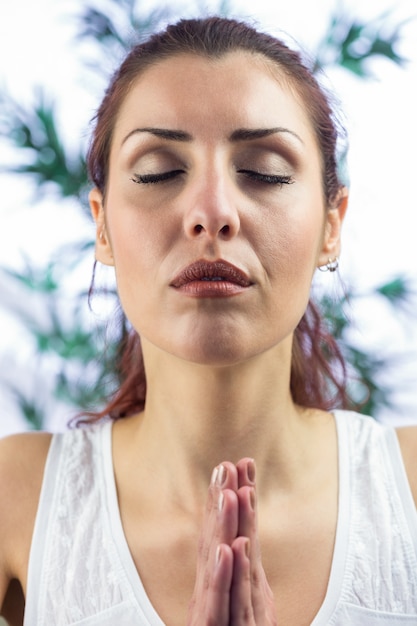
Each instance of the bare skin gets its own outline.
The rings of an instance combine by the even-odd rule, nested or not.
[[[263,581],[261,601],[254,595],[254,606],[258,612],[263,610],[263,599],[271,611],[279,610],[282,616],[281,623],[310,623],[313,611],[318,610],[325,592],[324,587],[328,576],[334,537],[334,518],[328,528],[324,529],[321,518],[305,500],[306,492],[310,492],[313,476],[298,496],[300,501],[293,497],[290,504],[285,488],[280,497],[262,496],[262,488],[257,492],[257,479],[254,475],[252,462],[242,461],[236,464],[226,462],[217,467],[217,481],[212,481],[207,495],[207,484],[192,508],[180,506],[175,481],[170,485],[171,497],[167,502],[165,493],[159,502],[155,501],[155,491],[161,489],[158,481],[149,482],[147,463],[139,463],[129,455],[132,438],[140,423],[139,417],[119,422],[114,429],[114,459],[120,506],[128,544],[148,593],[156,609],[168,625],[186,624],[190,597],[198,619],[195,623],[202,624],[202,604],[207,612],[207,624],[210,624],[210,611],[216,615],[213,623],[222,624],[218,615],[228,609],[224,606],[218,606],[214,597],[205,593],[205,582],[213,569],[213,586],[217,585],[216,580],[230,579],[233,572],[234,585],[230,589],[230,609],[233,605],[243,608],[240,597],[253,598],[246,590],[248,582],[245,578],[241,584],[237,584],[249,565],[255,580]],[[322,422],[321,434],[331,442],[334,434],[332,420],[324,414],[316,417],[316,422]],[[285,604],[273,601],[263,572],[264,562],[276,597],[285,596]],[[29,546],[26,544],[18,576],[25,583]],[[263,518],[258,532],[251,497],[260,498],[256,506]],[[34,450],[33,435],[24,435],[15,437],[15,443],[20,446],[25,439]],[[297,588],[308,601],[304,607],[305,620],[302,616],[297,598]],[[280,524],[280,533],[276,533],[276,524],[268,521],[285,516],[285,524]],[[314,545],[302,529],[308,522],[315,541]],[[336,488],[331,482],[327,490],[329,499],[334,501]],[[305,576],[300,576],[300,569],[304,572],[315,570],[309,584]],[[255,624],[274,623],[272,616],[265,622],[257,614]],[[282,555],[279,564],[271,556],[276,553],[278,546]],[[245,551],[246,537],[249,543],[251,561],[247,559]],[[219,496],[222,491],[224,495],[223,509],[219,511]],[[258,543],[261,541],[266,558],[262,561]],[[317,507],[328,506],[328,501],[320,500]],[[318,541],[324,550],[320,550],[320,557],[316,554]],[[20,533],[15,533],[13,540],[16,547]],[[220,551],[219,565],[215,565],[219,545]],[[188,623],[193,625],[193,614],[191,609]],[[192,502],[196,495],[191,493],[188,502]],[[166,553],[174,556],[167,563]],[[138,477],[132,486],[131,475]],[[337,504],[332,502],[335,517]],[[292,549],[298,545],[300,555]],[[207,497],[206,514],[203,501]],[[236,616],[236,624],[244,623]],[[197,574],[196,580],[196,557],[198,553]],[[26,474],[33,470],[26,466]],[[229,603],[228,595],[222,602]],[[29,524],[27,534],[32,534]],[[316,494],[311,493],[311,502]],[[298,528],[293,528],[296,519]],[[286,590],[293,586],[291,593]]]
[[[1,615],[8,619],[11,626],[23,624],[23,602],[26,586],[30,548],[46,457],[51,436],[46,434],[31,434],[15,435],[0,441],[0,500],[2,504],[0,518],[0,605],[2,609]]]
[[[337,521],[337,445],[334,418],[328,413],[295,405],[289,390],[293,332],[304,310],[316,267],[339,255],[341,227],[348,201],[344,190],[335,206],[324,206],[320,156],[308,116],[292,91],[279,84],[270,68],[253,55],[233,53],[215,61],[190,56],[165,60],[146,70],[131,89],[118,115],[113,138],[106,198],[96,189],[89,196],[97,228],[96,259],[115,268],[122,305],[141,337],[147,376],[147,399],[144,413],[118,421],[113,428],[113,462],[121,517],[129,549],[152,604],[167,626],[197,626],[308,626],[318,612],[325,596],[331,568]],[[9,504],[0,511],[0,603],[12,579],[19,580],[25,592],[31,538],[50,435],[22,435],[0,442],[0,502]],[[175,287],[175,278],[190,262],[226,260],[249,277],[248,284],[232,297],[207,297]],[[401,438],[412,487],[417,496],[417,476],[413,461],[417,443],[416,428]],[[265,136],[248,131],[269,129]]]
[[[193,623],[192,607],[197,594],[201,592],[202,582],[199,576],[195,585],[195,568],[199,537],[203,537],[197,566],[204,572],[208,569],[215,589],[215,578],[225,573],[216,566],[218,539],[230,532],[231,509],[236,502],[231,487],[239,473],[235,465],[225,462],[227,477],[223,487],[210,484],[202,533],[201,529],[202,511],[192,520],[176,507],[176,519],[169,524],[172,530],[166,545],[159,542],[154,546],[154,536],[167,530],[159,525],[145,537],[143,531],[155,524],[158,513],[156,509],[147,517],[136,515],[141,544],[138,549],[131,530],[136,524],[135,518],[124,519],[125,531],[134,560],[140,564],[139,570],[148,593],[162,617],[171,613],[174,605],[177,610],[177,617],[173,619],[166,618],[166,624],[183,625],[188,614],[189,624]],[[321,537],[318,530],[323,521],[308,504],[290,507],[288,502],[285,511],[285,526],[278,535],[265,523],[269,518],[258,523],[258,535],[262,550],[262,562],[255,559],[256,567],[263,567],[267,573],[267,581],[273,592],[275,609],[280,618],[278,623],[286,625],[310,624],[321,604],[325,594],[333,548],[332,521]],[[1,477],[0,482],[2,502],[7,501],[11,505],[1,510],[1,545],[0,596],[1,602],[10,588],[1,614],[8,619],[11,626],[20,626],[23,622],[24,597],[16,581],[25,589],[30,545],[44,464],[50,437],[25,434],[0,441]],[[415,460],[417,448],[417,427],[408,427],[397,430],[409,479],[417,507],[417,477]],[[117,438],[122,442],[132,428],[127,422],[121,427],[125,434],[115,432],[115,462],[119,464],[120,481],[125,473],[116,457],[124,455],[124,450],[117,450]],[[128,514],[128,487],[120,485],[122,513]],[[227,572],[230,556],[227,540],[222,546],[222,564]],[[223,489],[227,490],[223,515],[218,512],[218,494]],[[258,489],[259,479],[257,475],[254,486],[252,480],[246,479],[248,487],[242,490],[246,497],[252,489]],[[237,542],[243,563],[240,571],[244,571],[246,540]],[[170,559],[167,572],[167,550],[174,556],[178,554],[179,560]],[[207,605],[207,595],[203,594],[203,606],[209,611],[212,604]],[[25,506],[15,495],[23,490]],[[262,504],[257,500],[258,517],[262,517]],[[250,497],[244,506],[251,517]],[[164,515],[159,520],[168,518],[166,506],[161,506]],[[208,551],[202,548],[210,542],[210,536],[214,540]],[[15,479],[5,481],[3,470]],[[316,550],[312,549],[316,540],[320,542]],[[242,468],[246,465],[244,459],[237,467]],[[191,613],[187,610],[192,596]],[[305,528],[311,529],[307,537]],[[210,623],[208,619],[198,624]],[[322,551],[327,548],[325,559]]]

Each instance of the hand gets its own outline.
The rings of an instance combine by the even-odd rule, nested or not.
[[[272,592],[267,582],[261,560],[256,511],[255,467],[252,459],[242,459],[236,466],[226,461],[214,469],[209,491],[203,527],[199,544],[196,581],[188,617],[187,626],[275,626],[277,623]]]

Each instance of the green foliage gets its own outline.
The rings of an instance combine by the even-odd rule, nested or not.
[[[70,404],[78,409],[100,405],[117,382],[117,375],[114,371],[114,364],[117,359],[117,348],[126,331],[124,322],[109,329],[102,319],[93,324],[91,320],[91,311],[87,311],[88,294],[81,292],[75,298],[66,296],[62,287],[64,274],[68,271],[68,266],[51,260],[45,270],[36,268],[28,263],[22,272],[5,268],[0,270],[4,275],[21,285],[27,301],[31,305],[22,307],[20,302],[16,301],[9,306],[20,319],[26,330],[30,333],[35,344],[38,360],[43,358],[52,360],[55,364],[56,376],[55,397]],[[35,418],[40,410],[33,401],[26,397],[12,385],[12,390],[24,414],[32,425],[38,423]],[[114,292],[107,295],[114,300]]]
[[[10,389],[14,397],[21,414],[26,421],[29,428],[35,430],[39,430],[43,428],[45,417],[44,408],[35,401],[26,397],[22,391],[13,385],[10,385]]]
[[[54,184],[55,190],[63,197],[80,197],[87,184],[85,160],[82,154],[70,155],[59,135],[56,118],[54,101],[46,96],[41,88],[35,90],[34,103],[31,108],[24,108],[10,95],[4,92],[0,96],[0,135],[21,152],[22,163],[15,165],[0,165],[0,171],[7,173],[17,174],[31,177],[35,183],[39,194],[48,194],[50,182]]]
[[[374,287],[363,293],[358,293],[352,285],[341,297],[336,300],[328,295],[324,295],[320,300],[321,308],[327,321],[328,328],[341,347],[345,358],[349,366],[349,395],[356,404],[360,406],[361,412],[368,415],[377,415],[382,407],[393,408],[391,398],[395,389],[385,383],[382,387],[378,382],[382,375],[388,371],[396,364],[401,361],[401,357],[390,348],[382,354],[369,353],[359,347],[352,337],[352,322],[347,314],[359,301],[380,299],[391,307],[396,316],[403,314],[407,318],[411,313],[415,319],[415,314],[412,308],[416,294],[410,281],[406,277],[400,276],[390,281]],[[378,302],[374,302],[375,308]]]
[[[4,268],[2,274],[19,287],[22,301],[32,302],[33,298],[41,304],[42,316],[37,311],[37,307],[16,305],[15,313],[32,337],[36,348],[37,357],[34,368],[45,360],[53,361],[55,374],[54,387],[55,397],[78,410],[100,406],[108,393],[118,385],[117,348],[126,331],[123,322],[109,331],[105,322],[98,319],[93,327],[85,312],[87,293],[80,293],[68,302],[63,278],[71,273],[86,253],[91,254],[93,241],[80,241],[73,250],[61,250],[60,261],[51,259],[44,268],[35,268],[29,262],[21,272]],[[59,198],[74,198],[84,212],[87,183],[84,154],[81,148],[74,153],[66,146],[57,120],[55,99],[39,88],[34,93],[32,106],[24,107],[6,91],[0,92],[0,136],[18,156],[18,164],[0,164],[0,172],[10,173],[35,183],[37,199],[49,197],[52,193]],[[103,0],[99,7],[85,4],[76,19],[78,28],[77,44],[89,44],[84,68],[92,67],[95,73],[108,73],[112,62],[120,59],[124,51],[175,17],[172,4],[144,11],[140,2],[133,0]],[[396,309],[409,307],[411,287],[402,276],[366,294],[356,294],[352,288],[337,302],[325,295],[321,303],[332,332],[339,341],[351,367],[354,380],[351,391],[356,400],[367,399],[362,411],[377,415],[380,407],[390,405],[390,389],[380,389],[377,380],[389,364],[389,357],[375,357],[358,348],[351,339],[351,322],[345,312],[356,298],[379,297]],[[315,70],[337,65],[363,79],[370,76],[369,61],[381,56],[401,67],[405,61],[397,52],[403,24],[389,25],[388,13],[367,24],[351,18],[339,7],[332,17],[316,54]],[[41,428],[45,422],[45,408],[39,396],[29,397],[14,384],[9,387],[22,414],[31,428]],[[221,0],[216,13],[226,15],[232,10],[227,0]],[[204,7],[197,4],[195,13],[204,13]]]
[[[387,283],[378,287],[375,292],[382,296],[396,309],[400,308],[407,309],[409,305],[412,305],[412,296],[415,295],[414,291],[409,279],[403,276],[399,276]]]
[[[8,268],[4,268],[2,271],[28,290],[36,292],[46,293],[50,294],[58,290],[59,286],[54,277],[54,266],[53,262],[49,262],[46,267],[40,271],[27,262],[26,263],[25,271],[21,272]]]
[[[407,60],[398,54],[396,49],[401,40],[402,30],[407,22],[404,22],[390,26],[389,20],[390,12],[386,13],[369,22],[362,22],[352,18],[339,6],[330,21],[328,29],[316,53],[315,70],[332,65],[337,65],[342,67],[362,78],[367,78],[372,76],[368,63],[376,58],[384,58],[400,66],[404,65]]]
[[[122,0],[118,3],[114,0],[108,0],[100,4],[100,8],[88,6],[80,14],[78,18],[78,40],[83,41],[88,40],[98,47],[99,52],[107,55],[111,52],[114,58],[118,58],[134,44],[143,40],[150,34],[160,29],[173,15],[173,10],[167,5],[156,7],[145,12],[141,10],[141,3],[134,0]]]

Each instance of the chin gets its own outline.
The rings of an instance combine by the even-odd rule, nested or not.
[[[207,367],[219,368],[226,367],[230,367],[246,361],[249,357],[245,355],[222,351],[214,350],[211,352],[200,352],[197,354],[187,354],[180,358],[191,363]]]
[[[208,340],[207,338],[191,343],[184,344],[177,350],[170,350],[171,354],[191,363],[198,365],[216,368],[221,368],[234,366],[248,362],[276,346],[264,345],[259,345],[258,341],[254,347],[243,343],[241,336],[236,340],[235,336],[232,341],[227,341],[217,336]]]
[[[214,342],[210,345],[204,344],[189,346],[183,346],[178,350],[172,350],[171,354],[178,357],[182,360],[199,365],[216,367],[231,366],[244,360],[248,357],[241,348],[232,348],[226,345],[218,345],[222,342]]]

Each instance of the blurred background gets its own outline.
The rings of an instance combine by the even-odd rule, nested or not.
[[[336,109],[349,135],[349,155],[341,148],[341,165],[350,185],[350,201],[339,273],[318,274],[314,291],[350,365],[350,394],[364,405],[362,411],[393,425],[417,423],[417,266],[416,227],[417,61],[417,8],[414,0],[351,0],[281,1],[257,0],[255,8],[249,1],[163,3],[134,0],[15,0],[11,3],[1,0],[0,13],[0,435],[30,429],[64,430],[69,419],[82,409],[101,406],[106,395],[117,386],[117,344],[126,329],[116,323],[117,307],[112,273],[99,267],[90,310],[87,296],[92,275],[94,229],[87,208],[88,184],[83,163],[91,121],[110,75],[130,45],[177,18],[218,13],[247,20],[302,50],[321,82],[335,94]]]

